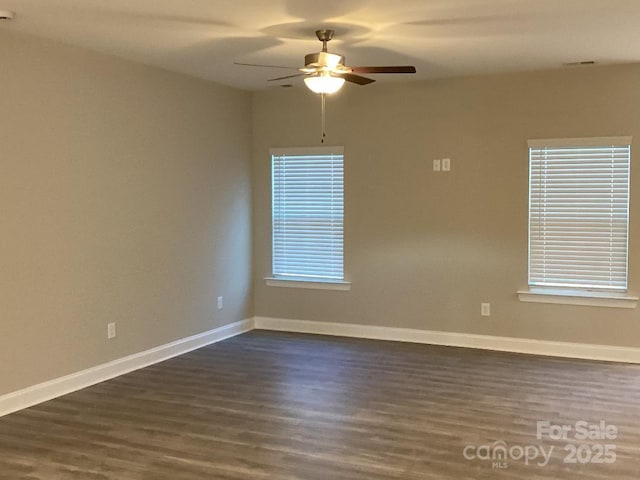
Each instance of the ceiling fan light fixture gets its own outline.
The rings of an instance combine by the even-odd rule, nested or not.
[[[335,93],[341,89],[345,82],[344,77],[334,76],[327,72],[326,73],[305,77],[304,82],[308,88],[315,93],[322,94],[331,94]]]

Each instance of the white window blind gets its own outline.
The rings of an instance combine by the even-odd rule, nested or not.
[[[604,290],[627,291],[628,216],[630,157],[630,137],[594,139],[534,140],[529,142],[530,161],[529,246],[529,284],[533,286]]]
[[[344,277],[343,270],[343,226],[344,220],[343,149],[338,147],[320,147],[316,148],[272,150],[272,224],[273,246],[273,277],[283,279],[318,281],[342,281]]]

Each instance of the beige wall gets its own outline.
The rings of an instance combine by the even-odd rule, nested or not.
[[[527,286],[527,139],[537,138],[632,135],[640,142],[640,66],[621,66],[532,73],[418,83],[356,87],[349,85],[328,103],[328,144],[345,146],[345,276],[354,283],[350,292],[307,290],[264,286],[263,278],[270,273],[270,147],[317,145],[319,140],[320,99],[303,88],[254,94],[253,190],[254,194],[254,271],[255,313],[259,316],[363,324],[640,347],[640,318],[637,310],[522,303],[517,300],[516,290]],[[631,227],[629,284],[631,293],[640,294],[640,253],[636,247],[640,232],[640,168],[632,168]],[[452,157],[452,173],[433,173],[432,158]],[[492,302],[492,317],[480,317],[480,302]]]
[[[0,33],[0,249],[0,394],[5,393],[252,316],[250,273],[250,182],[251,96],[247,93],[43,40]],[[117,321],[118,337],[110,342],[106,338],[107,322]],[[224,295],[225,309],[216,310],[216,295]]]
[[[526,285],[527,211],[527,138],[630,135],[640,139],[640,66],[608,67],[405,84],[347,87],[328,103],[328,143],[346,146],[346,275],[354,283],[350,293],[266,287],[262,279],[270,273],[270,147],[318,145],[320,99],[303,89],[259,92],[251,96],[247,93],[55,43],[2,32],[0,44],[0,220],[0,395],[254,315],[265,316],[619,345],[640,346],[637,310],[518,303],[515,291]],[[633,246],[640,233],[640,196],[633,193],[640,184],[640,171],[632,167],[630,292],[640,294],[640,257]],[[432,173],[431,159],[452,157],[452,173]],[[106,323],[117,321],[118,338],[106,340]],[[485,301],[492,303],[492,317],[479,317],[479,305]],[[215,309],[217,295],[225,296],[225,310]],[[251,237],[253,241],[253,298],[251,280]],[[253,174],[253,238],[250,219]]]

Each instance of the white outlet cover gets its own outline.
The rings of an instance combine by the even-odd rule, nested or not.
[[[217,297],[217,307],[218,309],[222,309],[223,307],[223,298],[224,297],[221,296]]]
[[[443,158],[442,161],[442,171],[450,171],[451,169],[451,159],[449,158]]]
[[[433,171],[441,171],[441,160],[439,159],[434,159],[433,162]]]
[[[481,316],[485,316],[486,317],[490,316],[490,303],[482,303],[481,306]]]

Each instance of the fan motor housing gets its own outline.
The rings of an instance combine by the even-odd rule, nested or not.
[[[312,53],[305,55],[305,66],[314,68],[321,67],[328,67],[332,68],[339,65],[345,65],[345,57],[343,56],[326,52],[318,52],[316,53]]]

